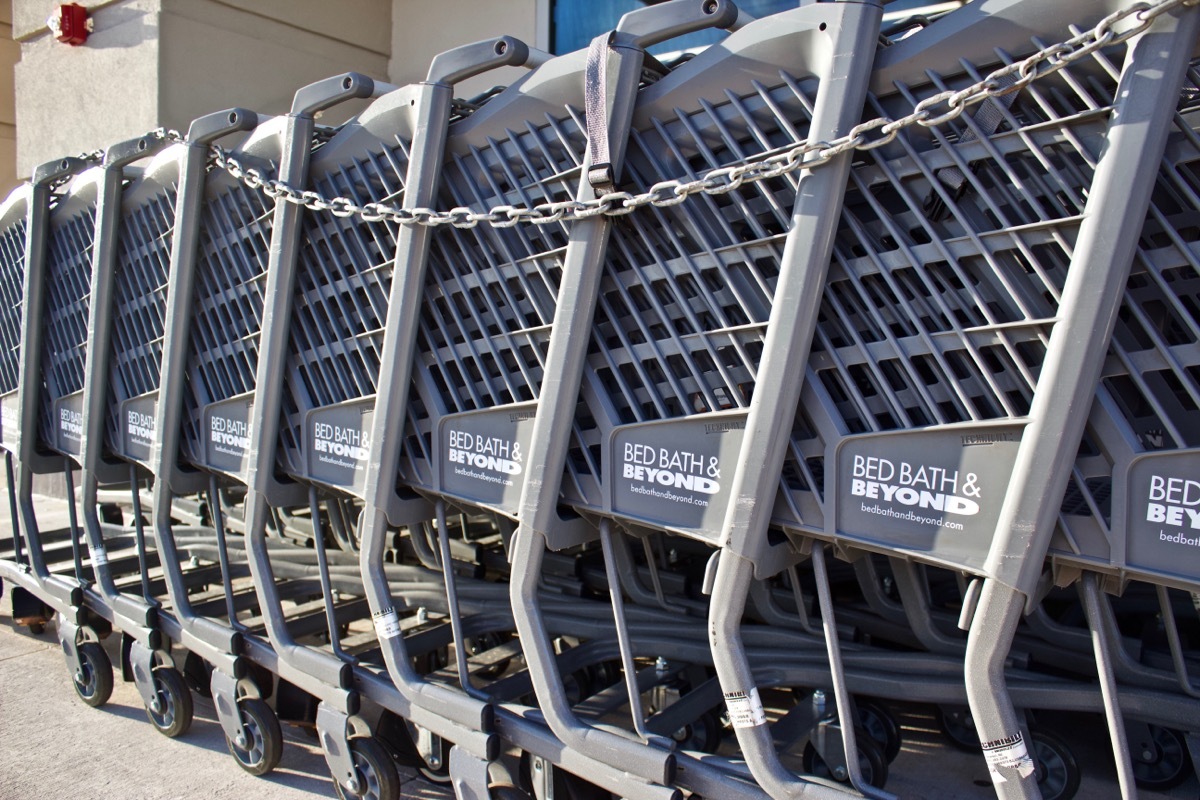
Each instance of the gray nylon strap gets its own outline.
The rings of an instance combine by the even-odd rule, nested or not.
[[[985,135],[994,134],[1004,120],[1004,111],[1011,107],[1018,93],[1014,91],[997,97],[990,97],[981,104],[972,119],[976,127]],[[966,182],[966,177],[958,167],[952,166],[937,171],[936,175],[940,182],[956,193],[962,189]],[[967,143],[978,138],[974,128],[967,128],[959,139],[959,143]],[[1016,81],[1010,76],[1003,76],[995,81],[1003,87],[1012,86]]]
[[[611,187],[614,181],[608,138],[607,77],[607,64],[612,33],[607,33],[593,39],[588,50],[585,73],[585,117],[587,130],[589,165],[587,177],[589,185],[596,190]]]

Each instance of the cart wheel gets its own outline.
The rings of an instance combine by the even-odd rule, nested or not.
[[[855,698],[855,706],[857,711],[859,728],[866,731],[870,737],[880,748],[889,764],[893,762],[899,754],[903,744],[901,728],[895,717],[887,707],[873,700]]]
[[[384,748],[372,738],[358,737],[349,740],[359,791],[351,794],[338,780],[334,782],[335,790],[338,797],[344,800],[397,800],[400,795],[400,782],[395,764]]]
[[[401,747],[396,748],[398,760],[402,765],[416,769],[421,775],[431,782],[438,784],[449,784],[451,780],[449,768],[449,755],[452,744],[444,739],[439,739],[439,747],[436,754],[437,760],[436,765],[430,765],[420,753],[417,742],[422,730],[413,723],[405,720],[404,725],[410,740]]]
[[[41,635],[45,633],[46,625],[44,622],[32,622],[28,624],[28,631],[33,635]]]
[[[238,702],[238,711],[247,739],[242,745],[226,738],[228,748],[240,767],[252,775],[261,776],[271,772],[281,760],[283,747],[283,737],[277,715],[265,702],[257,698],[246,698]]]
[[[84,703],[92,707],[101,707],[110,699],[113,689],[113,674],[111,662],[107,654],[97,642],[85,642],[79,645],[78,650],[82,664],[80,674],[73,676],[75,690]]]
[[[553,795],[556,800],[613,800],[614,795],[597,786],[562,769],[551,766],[553,783]],[[531,755],[527,753],[522,753],[518,773],[518,778],[521,786],[526,787],[525,791],[528,796],[536,797],[532,778],[533,772]]]
[[[594,692],[592,681],[587,669],[581,669],[572,673],[562,675],[562,681],[563,687],[568,703],[573,706],[592,696]]]
[[[427,780],[434,784],[448,785],[451,781],[448,764],[446,758],[442,759],[441,766],[435,768],[424,762],[417,767],[418,772]],[[444,752],[448,751],[448,748],[444,748]]]
[[[982,749],[969,707],[963,706],[937,706],[937,713],[938,724],[947,741],[957,749],[972,753],[979,753]]]
[[[501,645],[508,641],[510,637],[502,633],[486,632],[474,637],[469,637],[464,640],[465,648],[469,656],[476,656]],[[503,675],[510,665],[511,659],[505,658],[487,666],[477,669],[475,673],[481,680],[493,680]]]
[[[181,673],[186,684],[195,695],[210,700],[212,696],[211,687],[211,679],[212,667],[200,657],[189,650],[184,660]]]
[[[1136,784],[1143,789],[1164,791],[1177,787],[1189,778],[1193,770],[1183,734],[1173,729],[1152,725],[1148,725],[1151,741],[1147,743],[1129,743],[1133,753],[1133,768]]]
[[[696,719],[680,728],[672,737],[678,744],[680,749],[710,753],[715,753],[720,744],[722,732],[721,724],[718,716],[712,709],[703,713]]]
[[[859,764],[863,780],[869,785],[881,789],[885,786],[888,775],[888,765],[880,746],[864,731],[858,728],[856,740],[859,757]],[[803,763],[805,771],[812,776],[832,779],[845,784],[849,784],[849,775],[834,775],[810,741],[805,748],[803,756]]]
[[[1043,731],[1032,731],[1030,735],[1032,755],[1035,763],[1037,781],[1043,800],[1071,800],[1079,789],[1081,779],[1081,771],[1068,745],[1057,737]]]
[[[153,670],[152,679],[154,684],[156,700],[159,706],[157,711],[149,706],[146,710],[147,716],[158,731],[169,738],[179,737],[189,729],[193,719],[193,703],[191,694],[179,672],[171,666]]]
[[[124,521],[124,515],[120,505],[109,503],[99,505],[100,518],[103,523],[118,526],[123,525]]]

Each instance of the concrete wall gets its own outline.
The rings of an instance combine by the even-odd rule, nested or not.
[[[394,0],[392,7],[391,59],[389,73],[392,83],[403,84],[421,80],[426,76],[430,61],[439,53],[460,45],[499,35],[508,34],[543,49],[548,45],[548,0],[408,0]],[[513,73],[502,70],[472,79],[458,88],[457,96],[468,97],[496,85],[511,82]]]
[[[355,70],[399,84],[424,79],[433,56],[455,46],[506,33],[544,49],[549,45],[549,0],[195,0],[76,0],[91,10],[96,29],[85,45],[73,48],[53,40],[45,21],[62,0],[11,0],[11,43],[4,35],[4,21],[0,19],[0,76],[7,76],[15,63],[15,103],[4,105],[13,93],[0,77],[0,190],[11,184],[13,172],[4,172],[15,148],[16,176],[27,177],[36,165],[60,156],[98,149],[162,125],[183,130],[196,116],[239,104],[268,114],[286,111],[297,87],[342,71]],[[456,93],[466,97],[512,80],[515,73],[500,71],[465,82]]]
[[[44,23],[50,10],[45,3],[14,0],[14,34],[21,44],[21,62],[16,66],[17,171],[26,178],[36,165],[63,156],[100,148],[157,126],[158,21],[161,0],[134,0],[110,5],[96,11],[94,32],[84,47],[71,47],[55,41]],[[37,6],[43,11],[39,27],[31,21],[32,10],[26,6]]]
[[[16,170],[16,130],[15,97],[13,70],[20,57],[20,47],[13,39],[11,3],[0,1],[0,197],[5,197],[18,182]]]
[[[357,70],[381,79],[387,77],[391,0],[186,0],[124,0],[90,3],[96,30],[82,47],[70,47],[54,40],[44,22],[58,3],[45,0],[13,0],[14,34],[21,46],[21,61],[16,68],[17,172],[26,177],[36,165],[61,156],[104,147],[162,125],[182,129],[198,115],[239,104],[268,114],[286,111],[296,88],[338,72]]]
[[[240,105],[264,113],[286,113],[297,88],[338,73],[354,70],[382,80],[387,80],[390,15],[389,0],[301,0],[236,0],[230,3],[213,0],[162,0],[161,39],[164,45],[159,54],[159,119],[167,126],[181,129],[200,114]]]
[[[182,129],[196,116],[238,104],[270,114],[287,110],[295,88],[338,72],[355,70],[399,84],[422,80],[434,55],[456,46],[507,33],[545,50],[549,42],[549,0],[201,0],[78,0],[92,12],[96,29],[85,45],[73,48],[53,40],[45,21],[62,0],[11,0],[11,43],[0,18],[0,76],[6,76],[15,63],[15,104],[4,105],[13,94],[0,77],[0,190],[12,181],[5,169],[16,149],[16,175],[27,176],[36,165],[61,156],[101,148],[162,125]],[[501,71],[466,82],[456,92],[464,98],[513,79],[514,73]]]

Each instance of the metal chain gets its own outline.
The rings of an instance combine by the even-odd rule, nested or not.
[[[171,143],[181,143],[186,141],[186,137],[176,130],[159,127],[143,135],[147,137]],[[81,161],[98,164],[103,162],[106,154],[104,149],[80,152],[75,158]]]
[[[316,192],[299,189],[241,164],[233,154],[214,144],[210,146],[212,163],[249,187],[262,190],[268,196],[339,217],[357,216],[368,222],[433,226],[449,224],[459,228],[471,228],[482,222],[501,228],[526,223],[541,225],[600,216],[620,216],[646,206],[665,207],[676,205],[695,194],[722,195],[750,183],[773,178],[804,169],[814,169],[847,152],[873,150],[892,142],[900,132],[913,126],[936,127],[958,118],[965,110],[988,99],[1017,92],[1037,80],[1054,73],[1104,47],[1120,44],[1146,30],[1158,17],[1177,8],[1196,7],[1200,0],[1159,0],[1155,2],[1137,2],[1100,20],[1094,27],[998,69],[965,89],[941,91],[919,102],[908,115],[895,119],[884,116],[859,124],[842,137],[829,141],[800,142],[788,150],[737,165],[712,170],[697,179],[661,180],[644,193],[610,192],[591,200],[548,202],[526,207],[500,205],[481,213],[462,206],[442,212],[427,208],[402,208],[374,201],[360,205],[346,197],[326,198]],[[153,135],[177,141],[184,139],[177,132],[160,130]]]

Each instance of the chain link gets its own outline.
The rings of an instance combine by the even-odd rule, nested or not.
[[[461,206],[442,213],[428,208],[403,208],[372,201],[361,205],[346,197],[327,198],[263,175],[258,169],[244,167],[233,154],[214,144],[209,146],[212,163],[252,189],[262,189],[269,197],[340,217],[357,216],[366,221],[425,226],[451,225],[457,228],[472,228],[482,222],[502,229],[523,223],[542,225],[599,216],[620,216],[647,206],[666,207],[677,205],[695,194],[722,195],[750,183],[775,178],[803,169],[815,169],[848,152],[873,150],[891,143],[902,131],[913,126],[936,127],[958,118],[971,106],[1017,91],[1086,57],[1100,49],[1125,42],[1147,29],[1160,16],[1178,8],[1194,8],[1200,0],[1159,0],[1155,2],[1137,2],[1100,20],[1094,27],[991,72],[981,80],[963,89],[943,91],[921,100],[907,115],[894,119],[885,116],[861,123],[836,140],[801,142],[784,151],[736,165],[712,170],[697,179],[661,180],[644,193],[610,192],[592,200],[548,202],[527,207],[501,205],[481,213]],[[184,141],[179,132],[160,129],[150,134],[171,141]]]

